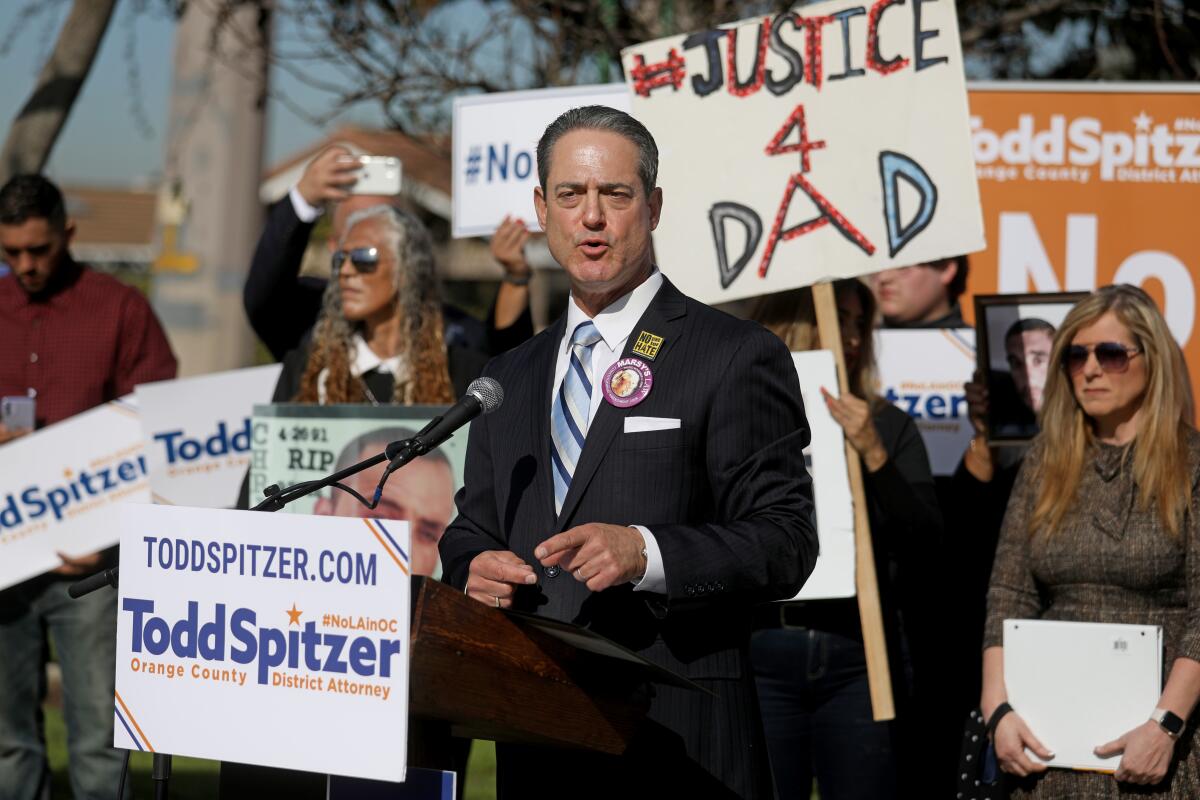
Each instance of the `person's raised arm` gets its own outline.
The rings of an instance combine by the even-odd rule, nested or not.
[[[504,270],[505,275],[498,290],[488,323],[489,349],[494,356],[516,347],[533,336],[533,326],[530,311],[530,284],[532,270],[524,254],[524,248],[531,235],[519,218],[506,216],[490,241],[491,254]]]
[[[269,209],[267,223],[257,243],[243,291],[243,303],[251,326],[276,359],[281,360],[288,351],[296,347],[305,333],[313,324],[319,311],[325,280],[299,278],[304,253],[316,220],[328,204],[346,198],[359,165],[344,147],[334,146],[322,152],[308,165],[296,187]]]

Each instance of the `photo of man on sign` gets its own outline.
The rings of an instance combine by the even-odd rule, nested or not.
[[[438,543],[453,516],[456,481],[450,461],[440,449],[436,448],[390,475],[379,504],[375,510],[369,509],[348,493],[336,489],[317,500],[312,513],[323,516],[366,517],[409,522],[412,542],[411,560],[414,574],[438,577],[441,572],[438,554]],[[340,470],[380,453],[391,442],[413,438],[417,431],[403,427],[385,427],[369,431],[351,440],[341,451],[335,470]],[[381,463],[346,480],[349,485],[365,497],[371,497],[386,465]]]

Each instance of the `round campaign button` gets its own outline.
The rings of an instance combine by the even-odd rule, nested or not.
[[[635,358],[625,358],[617,361],[603,374],[602,389],[606,401],[617,408],[628,408],[639,404],[650,392],[653,382],[653,377],[649,366],[642,360]]]

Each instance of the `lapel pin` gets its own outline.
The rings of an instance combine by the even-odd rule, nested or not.
[[[643,330],[639,334],[634,346],[631,351],[635,355],[643,356],[652,361],[655,359],[663,343],[663,337],[654,334]]]
[[[635,358],[625,358],[619,360],[607,369],[603,377],[602,390],[605,399],[609,404],[619,408],[628,408],[636,405],[643,401],[652,388],[653,378],[650,368],[645,362]]]

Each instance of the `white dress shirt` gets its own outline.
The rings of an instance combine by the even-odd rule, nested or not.
[[[591,319],[602,338],[592,347],[591,362],[592,390],[588,415],[589,427],[604,399],[601,378],[609,367],[619,359],[636,324],[643,315],[663,283],[662,273],[655,267],[651,275],[641,284],[612,303]],[[660,550],[654,537],[645,526],[633,525],[643,535],[647,556],[646,574],[635,584],[634,591],[666,592],[666,580]],[[551,410],[558,395],[559,388],[569,366],[571,336],[578,325],[590,318],[578,305],[572,295],[568,306],[565,334],[559,345],[554,377]]]
[[[356,332],[353,336],[353,350],[349,369],[352,376],[358,378],[373,370],[390,373],[397,382],[407,375],[406,365],[400,356],[382,358],[372,351],[361,334]],[[318,405],[326,405],[326,383],[328,375],[328,367],[322,369],[318,375]],[[387,397],[382,402],[390,402],[391,398]]]
[[[297,186],[293,186],[289,192],[289,198],[296,216],[303,222],[308,223],[314,222],[323,214],[323,208],[319,207],[313,206],[306,201],[300,193]]]

